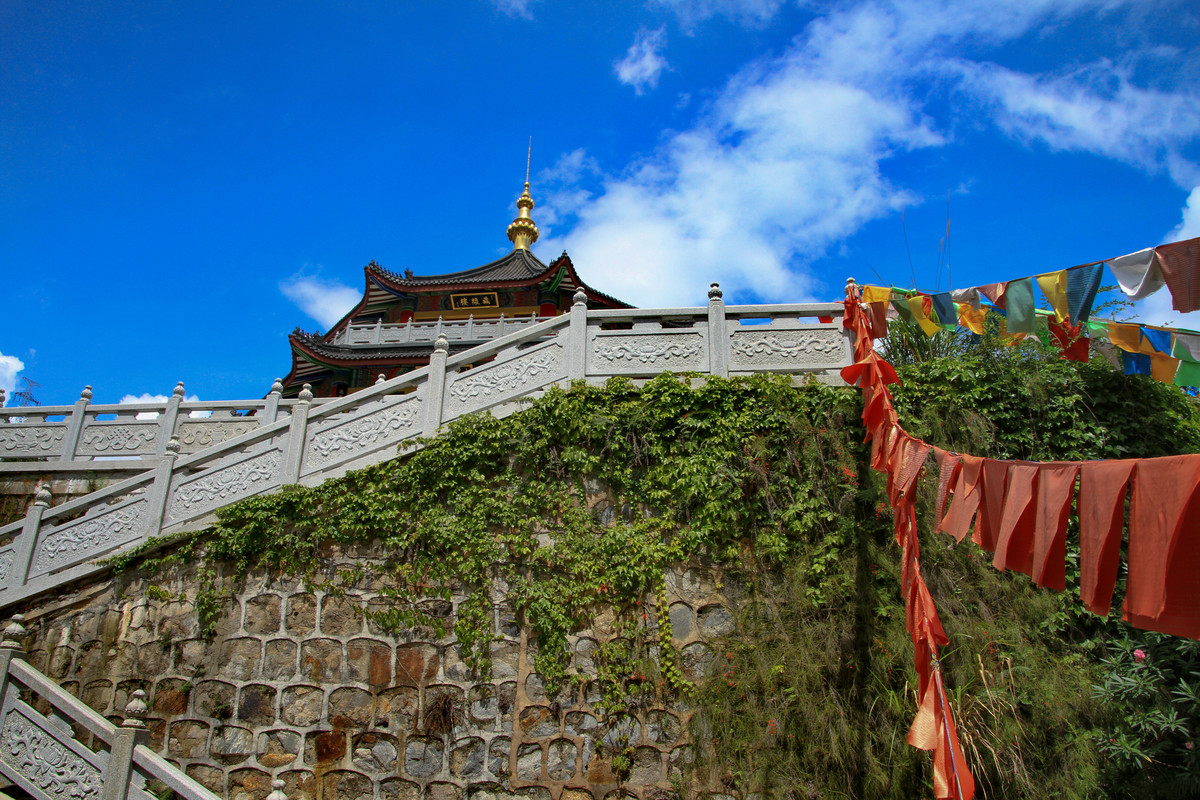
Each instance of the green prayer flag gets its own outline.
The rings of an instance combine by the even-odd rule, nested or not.
[[[1196,386],[1200,387],[1200,363],[1186,360],[1181,360],[1173,382],[1179,386]]]
[[[1036,324],[1035,305],[1032,278],[1023,278],[1009,282],[1005,291],[1007,318],[1007,329],[1009,333],[1023,333],[1032,334],[1036,333]]]
[[[892,301],[892,305],[899,315],[902,320],[909,325],[916,326],[917,322],[912,313],[906,298],[902,297],[894,297]]]

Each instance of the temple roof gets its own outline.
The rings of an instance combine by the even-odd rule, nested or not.
[[[373,262],[366,267],[368,274],[378,275],[397,287],[424,287],[453,284],[518,281],[524,282],[547,273],[551,268],[539,260],[531,251],[524,249],[515,249],[500,258],[478,267],[453,273],[417,276],[407,270],[403,276],[391,272]]]
[[[293,343],[323,363],[338,364],[352,362],[385,362],[391,359],[410,361],[414,359],[423,359],[427,361],[434,349],[434,341],[428,341],[370,347],[338,345],[325,341],[322,336],[297,329],[288,337]],[[462,342],[456,341],[450,343],[451,352],[465,350],[477,345],[477,341]]]
[[[468,270],[437,275],[414,275],[411,270],[405,270],[404,275],[397,275],[373,261],[365,267],[367,285],[363,302],[347,316],[344,322],[367,308],[375,305],[380,298],[372,292],[372,282],[386,293],[417,293],[441,290],[484,289],[527,286],[554,279],[560,271],[564,272],[563,289],[569,291],[582,287],[589,298],[603,306],[614,308],[632,308],[629,304],[589,286],[578,277],[570,258],[565,252],[547,265],[528,250],[518,248],[496,260]],[[330,330],[337,330],[343,323],[339,323]]]

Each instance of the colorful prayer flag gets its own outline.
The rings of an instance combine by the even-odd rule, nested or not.
[[[1057,322],[1062,322],[1070,316],[1067,294],[1067,285],[1068,279],[1066,270],[1058,271],[1037,276],[1037,282],[1039,287],[1055,312]]]

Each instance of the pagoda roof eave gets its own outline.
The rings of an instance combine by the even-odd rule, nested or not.
[[[295,356],[334,368],[352,368],[369,364],[390,365],[427,364],[435,350],[433,341],[410,345],[395,345],[388,347],[361,348],[330,344],[315,335],[297,331],[288,337]],[[478,346],[479,342],[455,342],[450,345],[450,352],[460,352]]]
[[[578,275],[569,256],[565,252],[547,266],[526,250],[517,249],[501,259],[471,270],[421,278],[403,278],[375,264],[369,265],[364,269],[368,280],[374,280],[383,287],[396,292],[409,293],[416,292],[463,291],[512,288],[531,285],[550,279],[564,266],[567,270],[575,287],[582,288],[590,299],[612,308],[633,308],[633,306],[588,285]],[[530,273],[523,277],[500,277],[504,272],[493,267],[518,254],[527,263],[532,261],[541,267],[540,271]]]
[[[531,252],[520,247],[513,250],[497,259],[477,267],[457,272],[426,276],[400,276],[374,263],[366,267],[367,273],[376,275],[389,285],[402,290],[406,289],[422,291],[436,290],[446,286],[462,286],[470,284],[499,282],[508,285],[525,284],[539,279],[550,268]]]
[[[390,292],[397,294],[503,289],[527,286],[551,279],[561,269],[565,267],[574,286],[582,289],[590,300],[610,308],[634,308],[632,305],[591,287],[580,278],[569,256],[565,251],[547,266],[527,250],[515,249],[502,258],[471,270],[423,278],[406,279],[391,272],[373,262],[364,267],[364,293],[362,298],[324,334],[325,340],[346,327],[355,317],[369,310],[368,299],[372,282]],[[535,264],[541,269],[524,277],[501,278],[493,267],[515,256],[526,265]]]

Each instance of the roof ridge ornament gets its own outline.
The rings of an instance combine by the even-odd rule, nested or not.
[[[531,158],[531,136],[527,156],[527,166],[523,192],[517,200],[518,215],[507,228],[507,236],[513,244],[515,250],[519,249],[526,250],[538,239],[538,229],[530,215],[535,203],[529,192],[529,170]]]

